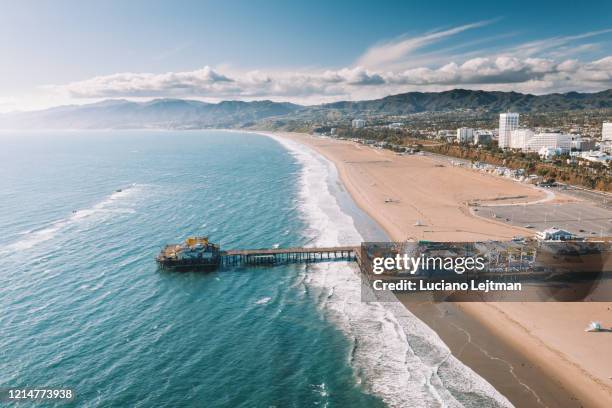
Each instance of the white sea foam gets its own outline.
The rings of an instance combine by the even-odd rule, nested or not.
[[[426,407],[437,406],[458,407],[466,405],[512,407],[510,402],[481,377],[454,357],[438,335],[398,302],[361,302],[361,282],[353,266],[347,263],[323,263],[310,266],[304,280],[305,284],[318,289],[320,307],[343,331],[352,343],[353,347],[349,358],[357,378],[367,390],[381,397],[389,407]],[[302,213],[310,228],[308,232],[312,245],[354,245],[362,241],[354,225],[352,218],[343,212],[328,187],[335,170],[333,164],[309,148],[288,140],[269,135],[276,139],[292,153],[302,165],[300,198],[302,202]]]
[[[255,304],[259,305],[263,305],[268,303],[272,298],[270,297],[263,297],[255,302]]]
[[[46,226],[33,230],[25,231],[21,234],[22,238],[17,241],[7,245],[0,254],[10,253],[12,252],[26,250],[33,247],[38,244],[53,238],[58,233],[69,226],[86,219],[91,219],[97,216],[104,215],[112,215],[124,213],[133,213],[134,209],[126,205],[117,204],[117,202],[122,202],[129,197],[136,195],[143,187],[139,185],[131,185],[130,187],[114,192],[96,204],[88,208],[77,210],[67,217],[56,221]]]

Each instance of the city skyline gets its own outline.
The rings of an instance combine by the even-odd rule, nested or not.
[[[38,4],[27,2],[3,5],[0,15],[0,36],[12,40],[0,44],[0,52],[6,57],[0,69],[0,112],[38,109],[65,104],[79,104],[114,98],[145,100],[156,98],[186,98],[206,101],[266,99],[311,104],[341,100],[371,99],[409,91],[440,91],[457,88],[510,91],[539,94],[572,91],[596,92],[612,87],[612,25],[606,19],[612,9],[609,3],[595,1],[579,8],[571,3],[543,2],[536,5],[518,1],[511,8],[475,1],[472,8],[450,3],[429,6],[389,3],[375,10],[366,2],[349,3],[285,5],[281,3],[223,5],[215,2],[204,4],[186,2],[177,7],[168,2],[86,5],[65,1],[60,3]],[[520,12],[528,4],[530,9],[528,17]]]

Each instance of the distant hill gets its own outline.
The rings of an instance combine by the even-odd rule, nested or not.
[[[124,100],[109,100],[92,104],[63,106],[44,110],[0,115],[0,128],[86,128],[93,129],[116,128],[192,128],[248,126],[260,121],[315,120],[332,114],[336,117],[366,115],[407,115],[424,112],[446,112],[466,109],[491,113],[507,111],[528,112],[548,112],[591,109],[612,108],[612,89],[596,93],[583,93],[571,92],[563,94],[533,95],[513,92],[479,91],[456,89],[443,92],[412,92],[388,96],[380,99],[360,101],[344,101],[306,107],[294,104],[266,100],[249,102],[237,101],[226,101],[214,104],[191,100],[173,99],[158,99],[147,102],[135,102]]]
[[[412,92],[388,96],[380,99],[352,102],[345,101],[326,104],[318,108],[328,110],[335,110],[348,114],[362,114],[366,113],[375,114],[402,115],[424,112],[436,112],[468,109],[492,112],[514,111],[519,112],[528,112],[539,111],[543,112],[590,109],[607,108],[612,108],[612,89],[596,93],[583,93],[571,92],[563,94],[533,95],[513,92],[479,91],[456,89],[454,90],[434,93]]]
[[[173,99],[157,99],[147,102],[135,102],[124,100],[108,100],[92,104],[62,106],[45,110],[0,115],[0,128],[27,128],[38,129],[42,128],[55,129],[59,128],[96,129],[119,128],[199,128],[216,126],[226,127],[241,123],[248,123],[275,116],[284,116],[302,107],[289,103],[279,103],[265,100],[252,102],[234,101],[225,101],[214,104],[191,100]]]

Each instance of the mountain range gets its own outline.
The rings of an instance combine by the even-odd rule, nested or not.
[[[388,96],[380,99],[354,102],[345,101],[322,105],[323,109],[334,109],[349,113],[361,114],[368,112],[376,114],[403,115],[425,112],[438,112],[462,109],[479,110],[496,113],[505,111],[524,112],[538,111],[543,112],[607,108],[612,108],[612,89],[596,93],[583,93],[571,92],[562,94],[534,95],[509,92],[455,89],[449,91],[433,93],[412,92]]]
[[[268,101],[245,102],[241,101],[225,101],[215,104],[192,100],[172,99],[156,99],[148,102],[136,102],[125,100],[107,100],[92,104],[63,106],[37,111],[9,113],[0,116],[0,128],[64,129],[153,128],[199,128],[215,126],[220,127],[230,127],[238,123],[243,124],[270,117],[286,115],[302,107],[298,105]]]
[[[442,112],[468,110],[494,113],[506,111],[527,112],[549,112],[591,109],[612,109],[612,89],[596,93],[582,93],[572,92],[561,94],[535,95],[512,92],[482,91],[456,89],[443,92],[412,92],[388,96],[380,99],[357,101],[344,101],[312,106],[305,106],[284,102],[275,102],[267,100],[247,102],[241,101],[226,101],[215,103],[178,99],[157,99],[146,102],[137,102],[125,100],[108,100],[92,104],[63,106],[37,111],[7,113],[0,115],[0,128],[56,129],[61,128],[103,129],[112,128],[194,128],[252,126],[264,119],[290,120],[298,118],[307,121],[332,113],[339,117],[353,117],[367,115],[390,115],[399,116],[425,112]]]

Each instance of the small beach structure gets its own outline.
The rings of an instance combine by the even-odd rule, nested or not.
[[[564,241],[575,240],[576,236],[569,232],[565,230],[554,227],[536,233],[536,238],[540,240],[551,241]]]
[[[602,331],[602,327],[600,323],[594,321],[590,323],[585,330],[587,332],[598,332]]]

